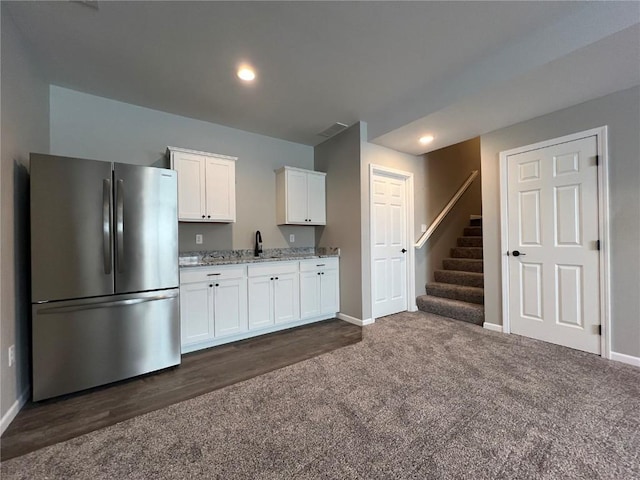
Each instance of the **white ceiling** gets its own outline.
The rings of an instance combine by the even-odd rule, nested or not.
[[[640,2],[237,2],[100,2],[97,10],[77,2],[3,2],[40,63],[43,75],[52,84],[159,110],[314,146],[325,139],[317,134],[334,123],[368,122],[369,141],[408,153],[418,154],[640,83]],[[259,77],[253,86],[242,85],[235,76],[235,68],[242,60],[255,65]],[[422,133],[433,133],[437,140],[427,148],[416,142]]]

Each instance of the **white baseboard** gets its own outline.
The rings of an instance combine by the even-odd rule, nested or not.
[[[502,333],[503,331],[503,326],[501,325],[485,322],[484,321],[483,328],[490,330]]]
[[[26,403],[29,398],[30,394],[30,390],[27,388],[19,397],[2,417],[0,421],[0,435],[2,435],[10,424],[15,418],[19,412]]]
[[[351,316],[345,314],[341,312],[337,314],[337,318],[350,323],[355,324],[353,325],[364,326],[369,325],[375,323],[374,319],[370,318],[361,320]]]
[[[610,355],[610,359],[616,361],[624,363],[635,366],[640,367],[640,357],[633,356],[621,353],[611,352]]]

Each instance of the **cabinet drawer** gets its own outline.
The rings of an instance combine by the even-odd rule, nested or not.
[[[338,266],[338,259],[334,257],[335,258],[323,258],[304,260],[300,261],[300,272],[313,271],[323,269],[336,269]]]
[[[246,276],[246,267],[238,265],[224,265],[226,266],[212,267],[205,267],[182,269],[180,272],[180,284],[202,282],[215,279],[224,279],[241,278]]]
[[[293,273],[298,273],[298,262],[281,262],[275,261],[266,263],[254,265],[249,265],[248,270],[248,276],[251,277],[280,274]]]

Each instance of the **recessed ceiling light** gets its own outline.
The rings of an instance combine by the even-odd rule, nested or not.
[[[252,81],[255,79],[256,75],[254,71],[251,67],[245,66],[242,67],[238,69],[237,75],[241,80],[246,81]]]
[[[434,136],[432,135],[428,135],[421,137],[419,140],[420,143],[425,145],[430,143],[433,142],[434,138]]]

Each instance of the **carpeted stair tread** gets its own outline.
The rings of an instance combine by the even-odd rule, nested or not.
[[[436,270],[434,273],[435,282],[466,286],[483,288],[483,273],[446,270]]]
[[[470,219],[469,225],[472,226],[477,226],[481,227],[482,225],[482,218],[478,218],[474,219]]]
[[[483,247],[455,247],[451,249],[451,257],[456,258],[466,258],[483,259]]]
[[[446,270],[460,271],[473,272],[483,272],[483,259],[459,258],[447,258],[443,260],[443,268]]]
[[[458,237],[457,242],[458,247],[483,247],[483,236],[464,236],[462,237]]]
[[[469,226],[471,227],[466,227],[465,226],[463,235],[466,236],[482,236],[483,232],[481,226]]]
[[[452,299],[477,304],[484,304],[484,292],[483,288],[464,286],[438,282],[431,282],[426,285],[426,292],[428,295]]]
[[[427,295],[422,295],[417,298],[417,305],[420,310],[442,316],[480,325],[484,324],[484,306],[455,300]]]

